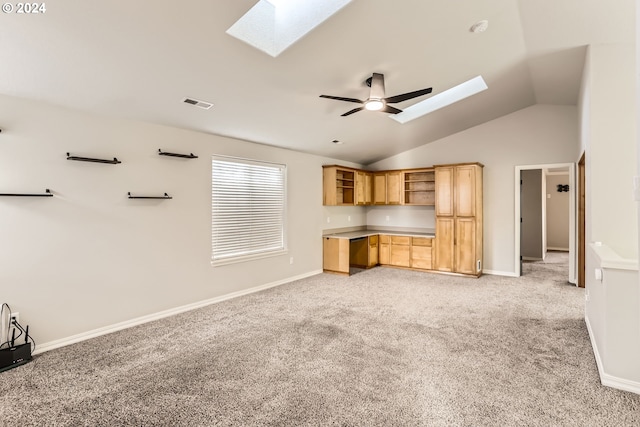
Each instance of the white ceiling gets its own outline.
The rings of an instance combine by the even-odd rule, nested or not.
[[[111,116],[130,118],[243,139],[367,164],[538,103],[576,105],[587,44],[635,42],[635,0],[567,0],[355,0],[274,59],[224,32],[258,0],[190,0],[186,2],[149,0],[65,1],[46,3],[47,11],[40,15],[0,14],[0,93],[23,97]],[[344,118],[339,115],[358,105],[317,97],[324,94],[365,99],[369,91],[363,81],[374,72],[384,73],[387,97],[432,86],[434,95],[475,76],[482,74],[490,89],[454,105],[403,125],[390,119],[384,113],[364,111]],[[180,102],[187,96],[214,103],[211,110],[199,109]],[[469,33],[469,26],[485,18],[490,24],[485,33]],[[395,105],[405,109],[415,100]],[[335,138],[344,144],[331,144]]]

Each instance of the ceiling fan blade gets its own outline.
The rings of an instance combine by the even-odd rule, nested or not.
[[[358,103],[362,104],[365,102],[354,98],[350,98],[333,96],[325,95],[320,95],[321,98],[325,98],[343,101],[350,102]]]
[[[340,115],[344,117],[352,114],[362,110],[365,108],[363,107],[359,107]]]
[[[423,89],[411,92],[386,98],[383,100],[387,103],[397,103],[424,95],[428,94],[432,92],[432,88]]]
[[[402,110],[396,108],[388,105],[387,105],[381,110],[379,111],[393,114],[397,114],[402,112]]]
[[[371,81],[370,99],[382,99],[385,95],[384,76],[383,74],[373,73]]]

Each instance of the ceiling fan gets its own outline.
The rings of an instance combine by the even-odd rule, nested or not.
[[[432,92],[432,88],[428,88],[390,97],[385,97],[384,74],[373,73],[371,77],[366,80],[366,84],[370,87],[370,97],[363,101],[358,99],[325,95],[320,95],[321,98],[325,98],[362,104],[362,106],[351,110],[341,115],[344,117],[365,109],[372,111],[379,111],[394,114],[402,112],[400,109],[387,105],[397,103],[424,95]]]

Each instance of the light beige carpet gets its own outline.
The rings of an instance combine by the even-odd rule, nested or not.
[[[42,354],[26,365],[0,374],[0,425],[11,426],[399,426],[640,426],[640,396],[601,386],[583,318],[583,290],[566,283],[566,266],[562,262],[528,263],[523,278],[485,276],[476,280],[380,267],[347,277],[324,274]]]

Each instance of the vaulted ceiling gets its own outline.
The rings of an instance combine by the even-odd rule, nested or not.
[[[36,15],[2,13],[0,18],[0,93],[107,115],[140,120],[248,140],[366,164],[430,142],[537,103],[576,105],[587,44],[635,43],[635,1],[629,0],[604,1],[600,0],[355,0],[275,58],[270,56],[226,34],[226,30],[255,4],[256,0],[190,0],[186,2],[146,0],[70,1],[46,2],[46,12]],[[480,74],[488,84],[488,90],[406,124],[400,124],[383,113],[364,111],[345,117],[339,116],[357,105],[319,98],[320,93],[364,99],[370,91],[363,82],[375,72],[384,74],[387,96],[432,86],[432,96]],[[215,104],[207,111],[182,103],[186,96]],[[473,34],[468,29],[479,20],[489,20],[487,31]],[[406,109],[417,100],[396,104]]]

